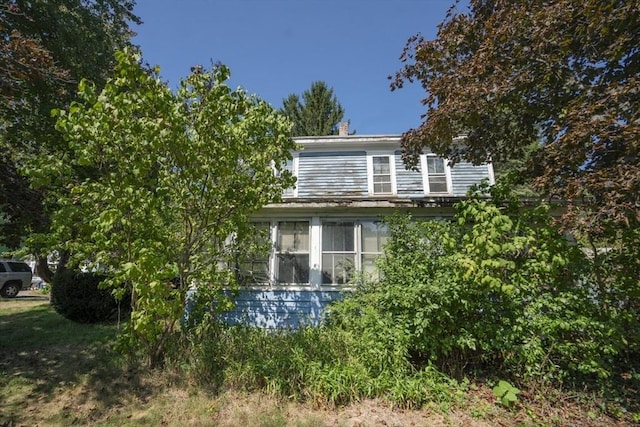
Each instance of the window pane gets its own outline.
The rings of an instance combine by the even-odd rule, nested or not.
[[[278,254],[278,282],[283,283],[309,283],[309,254]]]
[[[387,182],[385,183],[374,183],[374,193],[391,193],[392,191],[391,183]]]
[[[309,223],[306,221],[296,221],[294,222],[280,222],[278,225],[277,281],[281,283],[309,283]]]
[[[238,264],[239,282],[243,284],[269,283],[269,258],[271,245],[270,224],[266,222],[260,222],[258,223],[253,223],[252,237],[252,241],[247,242],[246,253],[241,254],[243,259],[240,259]]]
[[[308,222],[279,222],[278,243],[278,248],[279,252],[308,252],[309,248],[309,227]]]
[[[261,260],[252,260],[244,262],[240,264],[240,282],[243,284],[252,284],[269,283],[269,267],[268,258]]]
[[[17,262],[8,262],[8,264],[10,268],[13,272],[31,272],[31,268],[25,263]]]
[[[295,175],[294,173],[293,160],[291,159],[287,159],[285,169]],[[286,196],[293,196],[294,194],[295,183],[294,186],[285,189],[284,194]]]
[[[441,158],[430,156],[427,157],[428,173],[431,174],[443,174],[445,173],[444,166],[444,160]]]
[[[387,242],[388,236],[388,231],[386,226],[380,222],[376,221],[370,221],[366,222],[362,222],[361,226],[362,246],[362,252],[382,252],[384,244]]]
[[[391,181],[392,181],[390,165],[390,161],[388,156],[372,157],[373,167],[373,193],[392,193],[392,188]]]
[[[354,223],[325,223],[322,227],[322,245],[323,251],[354,251]]]
[[[373,175],[382,174],[390,174],[390,170],[389,157],[387,156],[383,156],[379,157],[373,157]]]
[[[447,189],[446,176],[430,176],[429,179],[429,186],[430,192],[447,192]]]
[[[354,254],[323,254],[322,264],[323,266],[322,276],[323,280],[323,284],[344,284],[348,283],[352,276],[354,269]]]
[[[368,275],[376,275],[377,271],[376,264],[375,266],[375,261],[380,254],[363,254],[361,259],[362,271]]]

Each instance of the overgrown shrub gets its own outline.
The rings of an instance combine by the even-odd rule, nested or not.
[[[638,320],[622,310],[627,299],[618,294],[614,299],[587,275],[592,263],[578,245],[573,244],[555,227],[547,206],[525,207],[502,186],[484,187],[456,206],[455,222],[416,221],[408,216],[397,215],[387,220],[391,237],[377,265],[382,274],[380,281],[361,284],[355,293],[334,305],[330,310],[329,324],[359,337],[360,357],[369,360],[386,356],[399,368],[406,362],[416,369],[434,364],[450,375],[462,377],[478,369],[514,378],[573,382],[606,378],[612,374],[616,361],[630,345],[637,345],[638,340],[628,332],[637,330]]]
[[[107,277],[99,273],[65,270],[55,274],[51,289],[51,304],[59,314],[73,321],[80,323],[95,323],[116,320],[119,314],[123,316],[130,312],[129,298],[124,297],[121,302],[116,300],[109,289],[102,289],[100,285]]]

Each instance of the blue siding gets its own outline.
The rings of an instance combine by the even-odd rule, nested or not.
[[[335,152],[307,153],[300,153],[298,169],[298,197],[304,198],[309,197],[320,198],[331,197],[366,196],[368,192],[366,152],[362,151]]]
[[[453,195],[458,196],[465,196],[470,186],[480,183],[483,179],[489,179],[488,167],[485,163],[485,165],[474,166],[470,163],[466,162],[461,162],[454,165],[451,169],[451,177],[453,189]]]
[[[230,324],[243,324],[266,328],[295,328],[305,325],[318,325],[322,317],[322,313],[329,303],[342,298],[342,293],[337,291],[316,291],[308,290],[298,291],[276,290],[240,290],[235,297],[236,304],[233,309],[221,315],[221,319]]]
[[[422,173],[419,171],[407,170],[402,159],[400,151],[396,151],[394,154],[396,174],[396,179],[397,195],[400,197],[418,198],[424,196],[424,189]]]

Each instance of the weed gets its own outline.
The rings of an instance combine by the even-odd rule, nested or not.
[[[515,387],[508,382],[501,379],[496,386],[492,390],[494,394],[498,399],[500,403],[506,407],[512,407],[518,400],[518,395],[521,391]]]

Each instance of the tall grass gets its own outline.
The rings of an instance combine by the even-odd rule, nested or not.
[[[388,360],[394,357],[374,357],[362,347],[363,341],[345,331],[328,327],[312,327],[289,331],[270,331],[241,326],[217,326],[199,337],[186,367],[191,377],[217,388],[230,388],[247,392],[262,391],[275,397],[313,402],[319,405],[341,406],[367,398],[384,397],[400,407],[415,408],[431,403],[447,408],[460,397],[464,386],[447,377],[431,366],[418,370],[411,368],[407,361]]]

